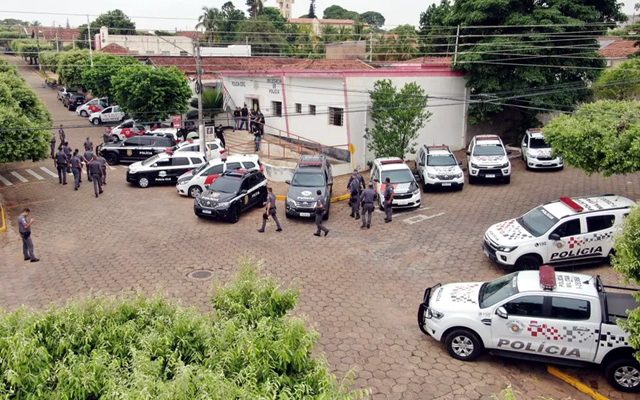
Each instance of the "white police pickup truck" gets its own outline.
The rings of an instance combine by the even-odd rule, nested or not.
[[[639,307],[631,293],[607,292],[604,288],[615,288],[603,285],[599,277],[570,273],[556,273],[550,266],[542,266],[539,271],[526,271],[516,272],[488,282],[438,284],[426,290],[418,312],[419,327],[423,332],[444,343],[450,355],[458,360],[471,361],[478,357],[485,349],[494,354],[515,358],[574,366],[601,365],[610,383],[619,391],[640,392],[640,364],[633,356],[634,350],[629,343],[629,336],[615,323],[619,319],[626,319],[627,311]]]
[[[558,200],[538,206],[520,217],[504,221],[493,225],[486,231],[482,246],[485,254],[496,263],[510,268],[523,269],[536,269],[543,264],[572,265],[599,261],[609,256],[612,251],[614,235],[635,203],[627,198],[615,195],[602,195],[576,198],[562,197]]]

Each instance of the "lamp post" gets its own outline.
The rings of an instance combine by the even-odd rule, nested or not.
[[[203,90],[202,83],[202,74],[200,46],[197,40],[193,40],[193,51],[196,67],[196,76],[195,89],[198,101],[198,129],[200,148],[203,153],[206,161],[207,157],[207,151],[204,126],[203,107],[203,103],[202,94]],[[170,44],[180,50],[188,54],[188,51],[173,43],[163,37],[158,35],[153,31],[147,31],[152,35]]]

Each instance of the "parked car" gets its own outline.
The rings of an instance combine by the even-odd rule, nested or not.
[[[267,197],[267,181],[264,175],[258,171],[235,170],[223,173],[210,187],[194,200],[194,211],[195,215],[201,218],[205,217],[212,218],[221,218],[233,223],[238,221],[241,213],[254,207],[259,207],[265,204]]]
[[[253,154],[251,155],[236,155],[230,156],[225,160],[218,158],[209,161],[197,169],[185,173],[179,177],[176,186],[178,194],[184,196],[196,197],[206,190],[206,187],[210,185],[225,172],[239,169],[243,169],[249,171],[257,170],[262,172],[263,166],[260,161],[258,155]]]
[[[86,99],[84,95],[79,93],[69,93],[64,97],[63,104],[69,111],[75,111],[77,107],[82,105],[85,103]]]
[[[293,173],[291,180],[285,181],[290,186],[287,194],[285,214],[286,218],[293,217],[311,217],[315,215],[314,212],[316,197],[316,191],[320,190],[325,199],[327,205],[327,209],[324,215],[324,219],[328,219],[330,213],[330,209],[333,183],[332,169],[330,164],[324,155],[317,156],[307,155],[303,155],[300,159]]]
[[[110,123],[114,122],[125,121],[126,115],[119,106],[113,105],[115,106],[110,106],[98,112],[92,113],[89,117],[89,121],[94,125],[99,125],[105,123]]]
[[[76,114],[84,117],[88,117],[92,113],[98,112],[107,107],[108,107],[108,98],[104,97],[102,98],[95,98],[88,101],[82,105],[76,108]]]
[[[198,168],[205,163],[204,157],[201,153],[186,152],[178,153],[171,155],[163,152],[155,155],[143,161],[136,162],[130,165],[127,172],[126,177],[127,182],[134,183],[143,188],[157,184],[175,184],[179,176],[190,170]]]
[[[426,289],[418,311],[418,323],[421,331],[444,344],[450,356],[463,361],[473,361],[486,350],[493,354],[519,359],[573,366],[600,366],[611,385],[621,392],[640,392],[640,364],[633,355],[635,351],[630,343],[629,334],[618,325],[617,321],[627,319],[627,312],[640,306],[631,293],[621,293],[625,288],[605,286],[599,277],[572,273],[556,273],[550,266],[542,266],[539,271],[525,271],[517,272],[486,282],[438,284]],[[607,292],[606,288],[613,288],[616,292]]]
[[[464,176],[460,164],[450,150],[448,146],[443,145],[439,146],[430,146],[422,145],[416,155],[417,174],[422,183],[424,193],[431,188],[449,188],[462,190],[464,185]]]
[[[500,137],[496,135],[478,135],[473,137],[467,150],[468,162],[469,183],[472,184],[480,179],[493,180],[501,180],[505,183],[509,184],[511,176],[511,164],[506,150]]]
[[[120,124],[110,129],[111,135],[117,138],[117,140],[121,141],[134,136],[146,134],[147,131],[145,126],[137,122],[132,119],[127,119]],[[174,143],[178,142],[174,139],[173,139]]]
[[[374,160],[370,175],[370,179],[374,182],[374,187],[378,195],[378,206],[383,209],[384,194],[386,187],[385,179],[390,177],[390,183],[394,188],[394,194],[392,204],[392,208],[418,208],[421,204],[421,196],[420,189],[410,168],[402,159],[395,157],[389,157],[385,158],[379,158]]]
[[[64,97],[67,93],[67,88],[63,86],[64,87],[60,87],[57,92],[57,99],[60,101],[62,101]]]
[[[123,162],[132,162],[145,160],[150,157],[156,154],[163,153],[167,147],[175,143],[172,139],[165,137],[158,137],[136,136],[124,140],[124,141],[104,143],[97,147],[98,154],[105,158],[109,164],[114,165]]]
[[[200,152],[200,142],[197,140],[189,140],[178,143],[174,146],[166,149],[166,153],[173,153],[183,151],[187,151]],[[221,158],[226,152],[221,143],[222,142],[218,139],[206,141],[207,153],[207,159]]]
[[[569,198],[565,197],[536,207],[520,217],[500,222],[489,227],[484,236],[483,247],[485,254],[493,261],[508,268],[525,269],[535,269],[544,264],[574,265],[584,263],[593,263],[609,256],[612,252],[615,235],[622,225],[624,219],[635,204],[632,200],[621,196],[610,195]]]
[[[521,145],[521,152],[523,160],[527,169],[563,169],[563,158],[553,154],[553,150],[547,142],[541,129],[537,128],[534,129],[528,129],[523,137]]]

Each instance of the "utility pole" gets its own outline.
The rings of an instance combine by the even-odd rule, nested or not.
[[[93,67],[93,63],[92,44],[91,33],[90,24],[89,15],[87,15],[87,19],[88,39],[89,50],[90,60],[90,66]]]
[[[455,43],[454,56],[453,65],[455,66],[457,62],[458,50],[459,39],[460,29],[460,25],[457,26],[456,39]]]
[[[202,94],[203,90],[202,83],[202,70],[200,48],[199,44],[198,39],[194,39],[194,53],[196,65],[196,92],[198,100],[198,129],[200,141],[200,147],[204,154],[206,161],[207,157],[207,149],[206,144],[204,124],[203,109],[203,101]]]
[[[373,44],[373,32],[370,32],[369,37],[369,47],[368,61],[371,62],[372,62]]]
[[[38,27],[36,27],[36,33],[35,31],[36,36],[37,50],[37,57],[38,67],[39,71],[42,71],[42,67],[40,59],[40,51],[39,40],[39,36],[40,30],[39,32]]]

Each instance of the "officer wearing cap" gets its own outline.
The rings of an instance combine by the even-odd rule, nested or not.
[[[377,199],[377,194],[373,187],[373,182],[370,182],[367,188],[362,193],[360,197],[362,208],[362,222],[361,229],[365,228],[370,229],[372,217],[373,212],[375,207],[374,205]]]
[[[385,180],[384,201],[385,219],[385,223],[392,222],[392,203],[394,195],[394,189],[390,182],[390,178],[388,176]]]
[[[97,198],[103,192],[102,187],[102,168],[101,164],[97,159],[95,155],[94,155],[91,161],[88,163],[87,168],[89,173],[92,178],[94,189],[95,197]]]
[[[58,173],[59,183],[65,185],[67,184],[66,179],[66,171],[68,163],[68,160],[61,146],[56,154],[55,161],[56,168]]]
[[[74,190],[78,190],[80,186],[80,181],[82,166],[82,160],[79,154],[79,150],[75,149],[73,154],[70,160],[71,169],[74,177]]]
[[[93,149],[93,144],[89,137],[87,137],[83,145],[84,147],[85,152]]]
[[[316,192],[317,196],[315,204],[315,223],[318,230],[313,234],[316,236],[321,236],[321,231],[324,232],[324,236],[327,236],[330,230],[323,226],[322,221],[327,209],[327,204],[325,200],[321,190],[319,188]]]
[[[351,212],[350,216],[356,218],[356,220],[360,218],[360,202],[359,198],[363,188],[364,190],[364,179],[358,172],[356,168],[348,181],[347,188],[349,191],[351,196],[350,201],[351,208]]]
[[[56,146],[56,138],[55,134],[53,134],[50,140],[50,155],[52,159],[56,159],[55,158],[56,150],[55,152]]]
[[[282,229],[276,214],[276,196],[274,195],[271,187],[267,187],[268,192],[267,201],[266,203],[265,212],[263,216],[262,228],[257,231],[261,233],[265,232],[266,223],[271,215],[277,227],[276,231],[278,232],[282,231]]]

